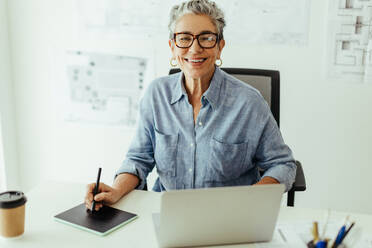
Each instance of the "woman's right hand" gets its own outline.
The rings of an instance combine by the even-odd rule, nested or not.
[[[103,204],[113,204],[117,202],[122,196],[122,194],[119,190],[109,186],[103,183],[101,183],[100,182],[98,191],[99,193],[94,196],[94,200],[96,201],[95,208],[96,211],[103,207]],[[93,193],[96,183],[92,183],[87,185],[87,191],[85,197],[85,204],[87,208],[91,210],[93,198]]]

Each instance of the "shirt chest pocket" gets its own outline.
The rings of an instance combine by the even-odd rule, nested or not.
[[[159,175],[168,176],[176,176],[176,160],[177,156],[178,138],[178,134],[165,134],[158,132],[160,131],[155,131],[155,135],[156,143],[155,147],[154,156],[158,172]]]
[[[241,143],[237,144],[229,143],[225,143],[212,139],[210,143],[211,150],[209,162],[209,170],[207,173],[207,177],[212,181],[229,181],[240,177],[246,170],[244,167],[246,155],[247,153],[248,143]]]

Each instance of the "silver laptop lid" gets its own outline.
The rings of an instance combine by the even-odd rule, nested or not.
[[[258,186],[242,186],[232,187],[210,188],[191,190],[185,190],[164,192],[161,199],[160,227],[157,231],[158,240],[161,247],[171,247],[224,244],[269,241],[272,237],[276,222],[284,189],[284,185],[260,185]]]

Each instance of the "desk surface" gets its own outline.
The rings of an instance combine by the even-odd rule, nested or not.
[[[74,206],[82,203],[85,193],[85,185],[81,184],[49,182],[45,182],[27,193],[28,201],[26,204],[26,218],[25,233],[21,236],[17,238],[9,239],[0,238],[0,247],[5,248],[12,248],[25,247],[29,248],[52,247],[115,247],[121,246],[133,248],[137,247],[146,248],[157,247],[156,237],[154,232],[152,220],[152,213],[160,211],[160,194],[155,192],[135,190],[126,196],[113,206],[117,208],[138,214],[140,218],[104,237],[97,236],[88,232],[74,228],[70,226],[59,223],[53,220],[53,216]],[[286,223],[295,222],[299,220],[304,221],[323,220],[326,210],[307,209],[283,207],[280,211],[278,223]],[[372,234],[372,215],[352,214],[352,218],[356,221],[358,226],[363,228],[363,233],[367,233]],[[246,247],[257,247],[253,244],[242,244],[238,245],[222,246],[231,248]],[[345,217],[347,213],[336,212],[331,215],[339,215],[340,219]]]

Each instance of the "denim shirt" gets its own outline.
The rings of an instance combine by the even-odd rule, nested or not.
[[[136,189],[143,189],[146,184],[146,176],[156,167],[159,177],[156,182],[153,190],[158,191],[195,188],[244,185],[250,185],[258,182],[261,178],[259,170],[265,170],[263,176],[271,176],[286,186],[287,192],[291,187],[295,178],[296,168],[291,150],[284,142],[276,122],[271,113],[269,106],[261,95],[256,89],[216,68],[209,87],[200,100],[202,105],[194,125],[193,108],[189,101],[184,85],[182,72],[154,80],[149,86],[140,104],[140,116],[136,133],[124,160],[116,175],[123,173],[130,173],[135,175],[141,180]]]

